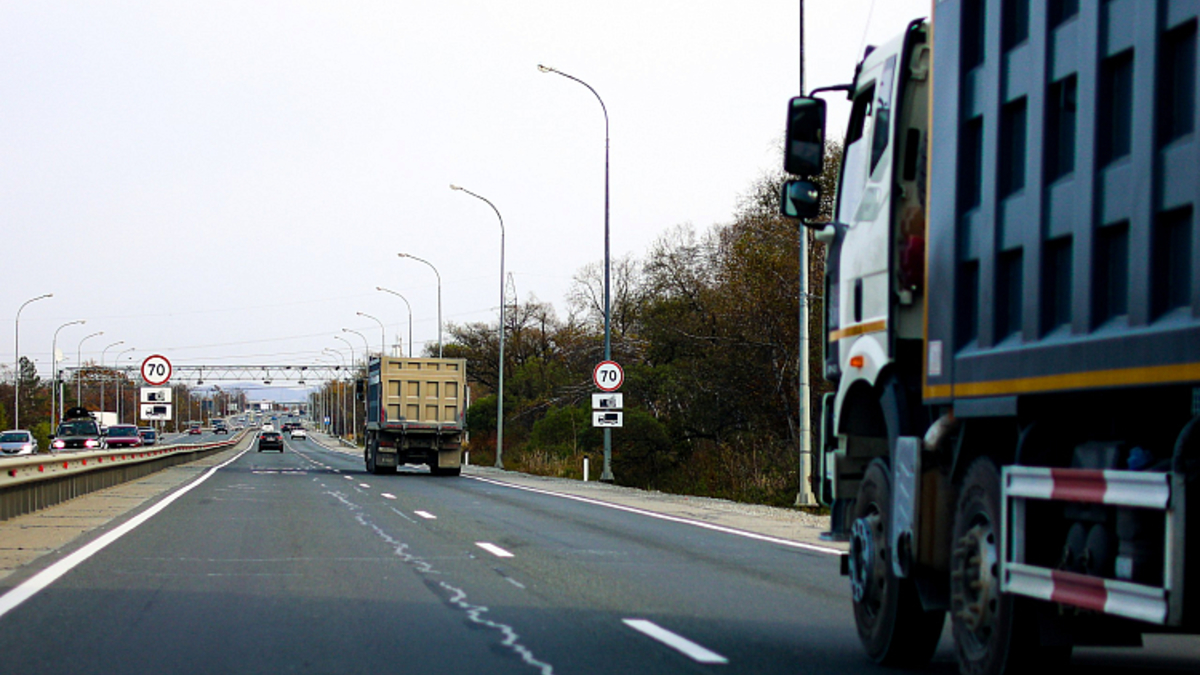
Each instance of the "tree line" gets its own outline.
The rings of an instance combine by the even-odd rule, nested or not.
[[[613,471],[617,484],[780,505],[792,505],[798,489],[799,405],[799,236],[811,236],[796,222],[778,216],[782,174],[767,174],[755,181],[741,199],[730,222],[703,231],[681,224],[663,233],[643,256],[614,259],[611,269],[611,329],[613,358],[625,368],[623,428],[613,430]],[[565,317],[532,295],[522,302],[508,297],[505,321],[505,466],[512,469],[579,478],[585,456],[598,471],[603,437],[591,420],[592,369],[603,357],[603,269],[594,263],[578,271],[569,292]],[[473,463],[492,463],[495,441],[499,342],[496,322],[448,325],[451,342],[445,348],[446,357],[466,358],[475,398],[466,413]],[[821,375],[824,247],[810,245],[810,358],[814,408],[827,387]],[[829,164],[821,178],[827,219],[831,209],[840,151],[831,143]]]

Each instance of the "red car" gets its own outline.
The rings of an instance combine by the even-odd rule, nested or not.
[[[106,443],[109,448],[116,448],[139,447],[143,446],[143,441],[136,425],[113,425],[107,428],[106,435]]]

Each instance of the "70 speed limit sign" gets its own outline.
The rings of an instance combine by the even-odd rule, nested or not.
[[[596,386],[603,391],[609,392],[618,390],[623,385],[624,375],[622,367],[614,361],[609,360],[598,363],[593,373],[593,379]]]
[[[170,379],[172,372],[172,368],[170,363],[164,356],[158,355],[153,355],[145,359],[141,367],[141,374],[145,382],[152,386],[158,386],[165,385]]]

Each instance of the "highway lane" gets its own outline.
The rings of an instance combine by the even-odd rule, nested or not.
[[[725,671],[755,673],[890,672],[872,667],[862,655],[848,611],[849,596],[834,557],[473,479],[432,477],[422,469],[406,468],[396,477],[364,474],[360,458],[290,439],[283,454],[247,452],[0,619],[0,656],[7,672],[70,673],[169,672],[427,672],[656,673]],[[929,672],[956,672],[947,639]],[[6,581],[10,586],[38,570],[31,569]]]

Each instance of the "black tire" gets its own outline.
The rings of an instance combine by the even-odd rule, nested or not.
[[[378,439],[374,434],[368,435],[365,447],[367,470],[370,474],[381,475],[394,474],[396,471],[396,467],[384,466],[379,465],[377,461],[378,453]]]
[[[945,611],[924,612],[913,581],[897,578],[893,573],[888,538],[891,504],[890,476],[887,464],[881,459],[875,459],[868,467],[861,482],[851,516],[851,576],[854,616],[860,639],[870,658],[878,664],[890,666],[917,666],[928,662],[937,648],[945,618]]]
[[[1027,669],[1037,671],[1064,665],[1070,660],[1071,645],[1042,646],[1037,631],[1037,604],[1033,600],[1000,594],[1000,559],[1001,495],[1000,472],[990,458],[980,457],[971,464],[963,480],[954,520],[951,566],[951,614],[955,648],[961,673],[965,675],[1003,675]]]

